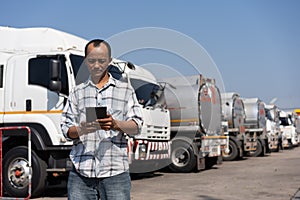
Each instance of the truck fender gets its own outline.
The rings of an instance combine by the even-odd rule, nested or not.
[[[45,150],[46,148],[46,146],[39,132],[34,128],[30,127],[32,135],[32,142],[34,146],[35,146],[37,150]]]
[[[241,148],[242,144],[242,142],[235,137],[231,136],[229,136],[229,139],[236,143],[237,147],[240,148]]]
[[[8,149],[13,146],[20,145],[27,145],[27,140],[28,139],[24,140],[17,139],[21,136],[25,136],[22,130],[17,130],[12,133],[9,133],[5,136],[8,138],[3,141],[3,146],[8,147]],[[34,148],[38,150],[44,150],[46,149],[46,145],[43,139],[43,138],[37,129],[27,124],[25,125],[30,128],[31,132],[31,141],[33,145]]]

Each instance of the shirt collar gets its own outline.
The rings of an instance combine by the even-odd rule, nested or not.
[[[110,73],[108,73],[109,75],[109,79],[107,83],[102,87],[105,88],[111,85],[114,86],[116,86],[116,81],[118,81],[114,78],[113,77]],[[90,75],[89,77],[85,83],[84,84],[85,87],[89,86],[98,87],[92,82],[91,77]]]

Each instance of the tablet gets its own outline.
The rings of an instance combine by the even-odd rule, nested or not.
[[[86,122],[92,122],[97,120],[95,119],[100,119],[108,117],[107,116],[107,107],[86,107]]]

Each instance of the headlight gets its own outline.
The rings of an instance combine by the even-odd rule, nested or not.
[[[139,144],[139,158],[146,158],[147,147],[146,144]]]

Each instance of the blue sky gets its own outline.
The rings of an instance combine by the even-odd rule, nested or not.
[[[237,0],[181,1],[177,0],[167,1],[140,1],[136,0],[128,1],[93,1],[65,0],[39,1],[29,0],[25,1],[5,0],[1,2],[0,26],[23,27],[49,27],[61,30],[87,39],[98,38],[110,38],[115,35],[129,30],[146,27],[157,27],[175,31],[188,37],[202,46],[218,68],[224,84],[225,91],[234,91],[240,93],[242,97],[257,97],[268,103],[273,98],[277,98],[276,104],[282,108],[300,107],[300,19],[300,1],[294,0],[252,0],[247,1]],[[183,67],[190,64],[183,59],[161,51],[151,51],[147,49],[139,52],[132,52],[122,57],[125,59],[129,59],[133,62],[142,65],[153,62],[171,66],[188,75],[194,73],[190,67]]]

